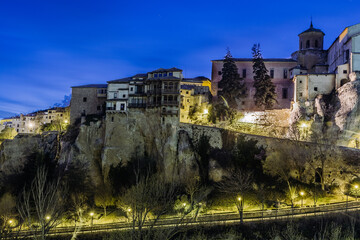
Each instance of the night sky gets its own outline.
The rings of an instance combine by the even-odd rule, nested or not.
[[[185,77],[205,76],[211,77],[211,59],[218,59],[224,56],[226,47],[229,47],[234,57],[251,57],[251,48],[254,43],[260,42],[264,57],[287,57],[298,48],[298,34],[309,27],[312,15],[314,28],[321,28],[325,33],[325,48],[328,48],[345,27],[360,22],[360,0],[324,1],[241,1],[237,0],[205,1],[141,1],[41,0],[0,0],[0,117],[5,116],[3,112],[24,113],[46,108],[62,100],[64,96],[71,93],[70,86],[92,83],[106,83],[106,81],[153,70],[160,67],[177,67],[183,69]]]

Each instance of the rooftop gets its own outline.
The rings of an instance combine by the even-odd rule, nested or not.
[[[167,69],[161,68],[160,68],[149,73],[154,73],[169,72],[182,72],[182,70],[175,67]]]
[[[296,61],[290,58],[264,58],[263,61],[266,62],[296,62]],[[231,58],[236,62],[252,62],[253,60],[253,58]],[[218,60],[211,60],[214,61],[224,61],[224,59],[220,59]]]
[[[86,84],[88,85],[73,86],[70,88],[107,88],[107,84]]]
[[[323,33],[322,30],[314,28],[313,25],[312,21],[311,20],[310,28],[306,30],[299,34],[300,35],[304,33],[313,32],[319,32],[323,34],[324,35],[325,35],[324,31]]]
[[[114,80],[108,81],[106,82],[110,83],[126,83],[132,80],[132,77],[128,77],[124,78]]]

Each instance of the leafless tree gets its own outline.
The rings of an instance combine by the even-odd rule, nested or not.
[[[252,188],[253,184],[253,177],[251,172],[244,171],[238,170],[234,170],[230,172],[229,176],[225,177],[224,177],[222,181],[218,183],[218,186],[219,190],[229,194],[232,196],[232,200],[233,202],[236,206],[239,214],[241,224],[243,221],[244,201],[246,197],[246,196]]]
[[[21,218],[33,234],[34,239],[40,239],[45,240],[50,230],[56,226],[61,222],[61,218],[65,210],[64,205],[64,201],[66,198],[66,191],[65,187],[61,185],[61,180],[59,177],[52,181],[48,181],[48,170],[44,167],[40,167],[37,169],[36,176],[29,187],[25,186],[20,196],[17,206],[17,208]]]
[[[114,203],[114,197],[113,199],[111,188],[108,183],[104,183],[97,187],[97,189],[95,195],[95,204],[98,206],[102,207],[104,211],[104,217],[108,216],[107,215],[107,207],[113,205]]]
[[[15,214],[15,210],[16,202],[15,198],[9,193],[5,193],[0,199],[0,217],[1,221],[0,234],[0,238],[3,239],[11,239],[11,236],[16,236],[13,234],[15,227],[20,223],[13,218]]]

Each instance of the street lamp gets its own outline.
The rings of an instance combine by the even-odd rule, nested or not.
[[[204,109],[204,113],[203,111],[204,114],[208,114],[208,109]]]
[[[240,201],[241,201],[241,197],[238,197],[237,200]]]
[[[50,220],[51,217],[49,215],[45,217],[47,219],[45,220]]]
[[[94,212],[90,212],[91,220],[91,228],[93,225],[93,220]]]
[[[354,185],[355,190],[356,202],[357,200],[358,194],[358,190],[359,186],[357,183],[356,185]]]
[[[301,207],[303,207],[303,197],[305,193],[302,191],[300,192],[301,198]]]
[[[68,120],[65,120],[64,123],[67,124],[68,122]]]

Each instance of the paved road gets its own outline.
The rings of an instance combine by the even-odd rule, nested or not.
[[[299,218],[310,217],[328,214],[333,214],[337,213],[342,214],[346,214],[346,212],[360,211],[360,202],[354,201],[348,203],[344,202],[325,205],[321,205],[317,207],[287,208],[260,211],[244,211],[244,222],[254,222],[267,221],[279,219],[285,220],[293,218]],[[224,225],[239,224],[240,221],[238,213],[225,212],[227,213],[208,214],[200,215],[197,219],[189,218],[185,219],[186,226],[195,226],[200,225],[204,226],[209,225]],[[131,224],[124,222],[116,222],[118,223],[98,224],[94,224],[92,227],[88,225],[82,226],[80,233],[85,234],[83,233],[104,232],[118,230],[127,230],[131,229]],[[156,227],[159,228],[169,227],[173,226],[179,222],[179,218],[173,217],[171,218],[164,218],[158,221]],[[74,231],[74,227],[58,227],[51,230],[50,235],[71,235]],[[28,236],[32,233],[24,230],[20,232],[20,236]],[[150,225],[145,223],[145,227]]]

